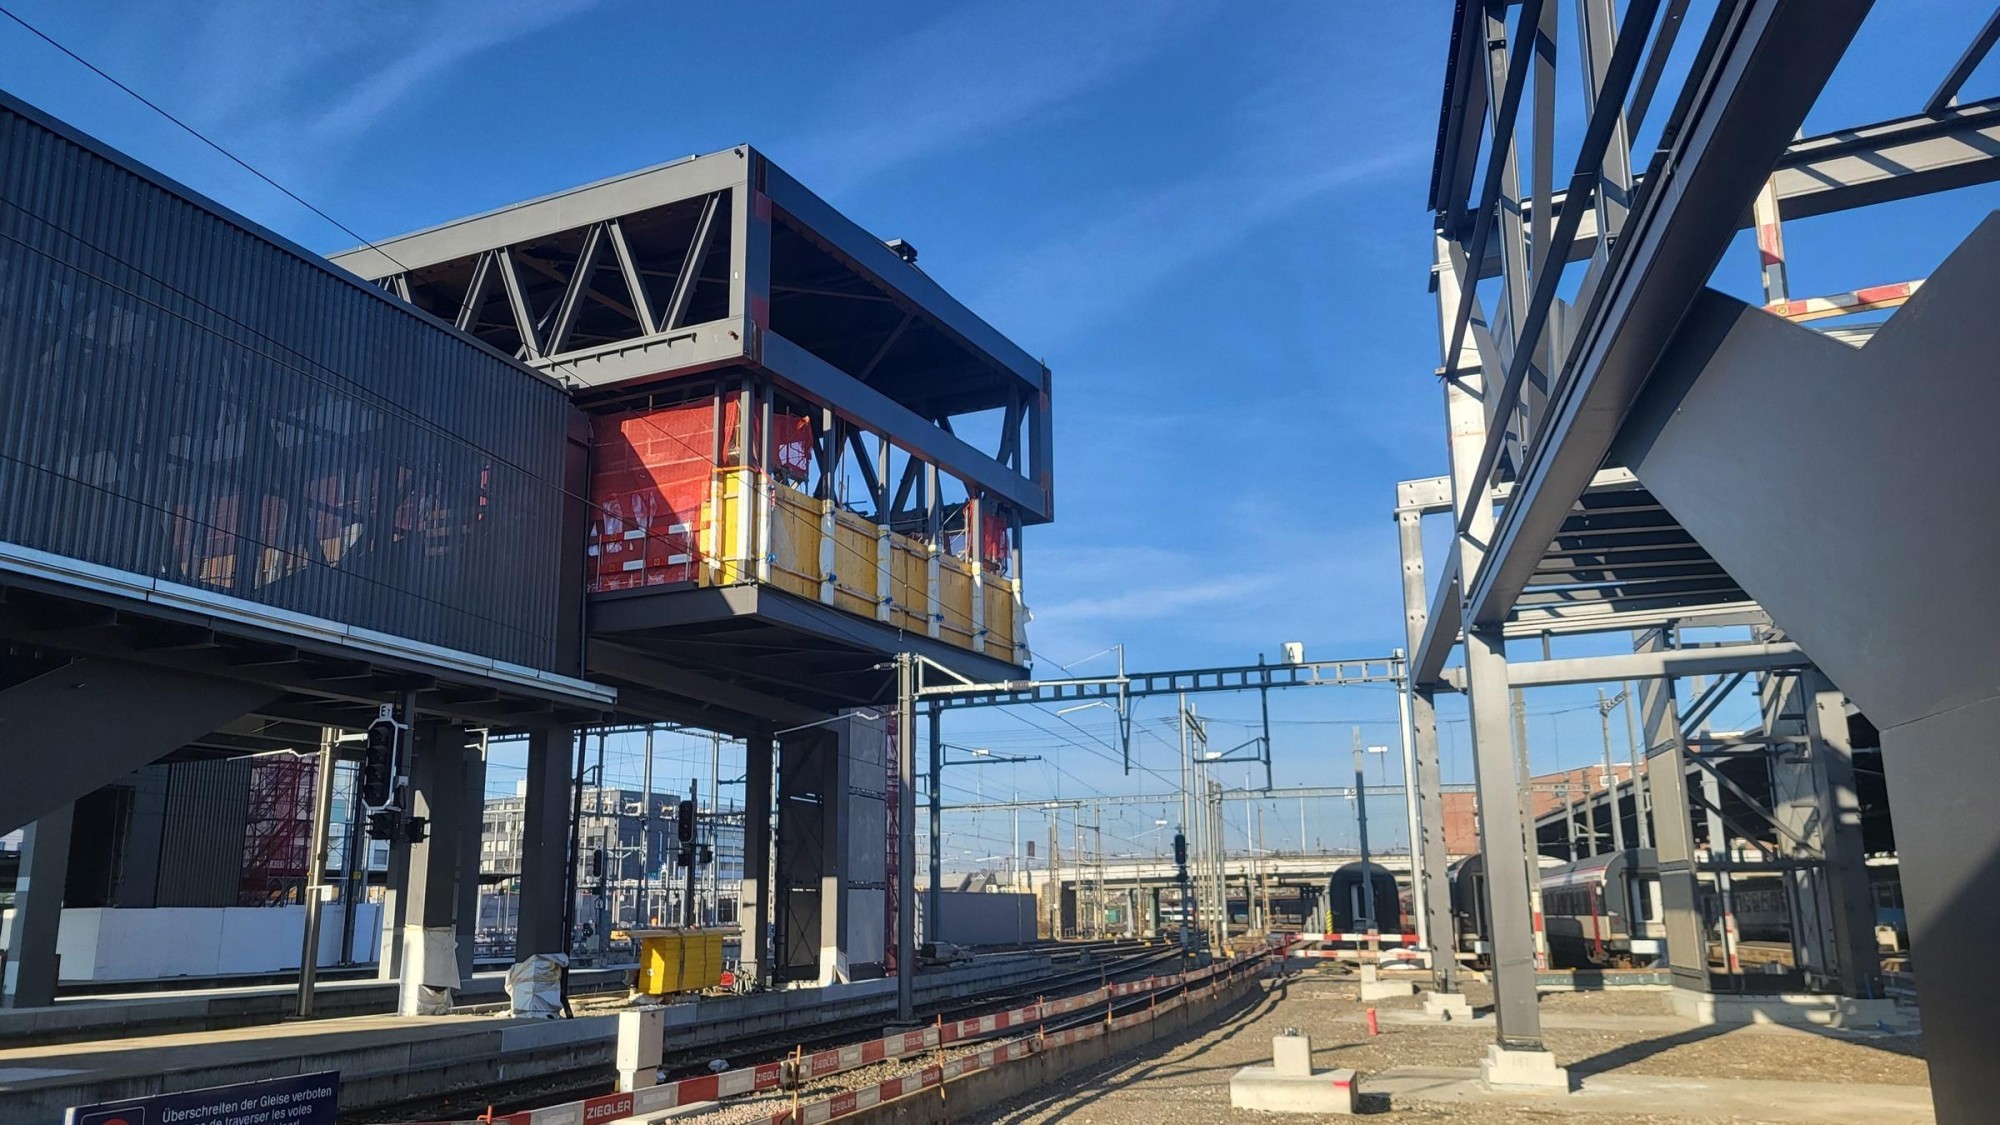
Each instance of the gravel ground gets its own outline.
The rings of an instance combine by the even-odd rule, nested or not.
[[[1491,1039],[1489,1029],[1433,1024],[1383,1023],[1380,1037],[1368,1037],[1352,980],[1324,970],[1307,970],[1222,1026],[1190,1041],[1121,1058],[1018,1101],[963,1120],[1010,1125],[1059,1121],[1090,1125],[1160,1125],[1165,1122],[1272,1122],[1279,1119],[1230,1108],[1227,1081],[1241,1066],[1267,1063],[1270,1037],[1291,1026],[1314,1037],[1316,1066],[1351,1067],[1366,1075],[1395,1067],[1476,1067]],[[1547,1045],[1574,1076],[1609,1073],[1925,1085],[1928,1074],[1915,1037],[1851,1037],[1776,1027],[1694,1028],[1684,1032],[1545,1029]],[[1532,1122],[1602,1125],[1699,1120],[1678,1116],[1580,1114],[1511,1106],[1412,1103],[1395,1111],[1397,1119],[1508,1125]],[[1643,993],[1556,993],[1543,997],[1544,1011],[1584,1015],[1664,1015],[1664,1001],[1658,992]],[[1377,1002],[1379,1009],[1419,1008],[1415,998]],[[1490,1001],[1483,984],[1466,990],[1476,1006]],[[1364,1112],[1382,1112],[1387,1106],[1364,1101]]]

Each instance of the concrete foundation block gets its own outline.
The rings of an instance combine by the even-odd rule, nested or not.
[[[1372,982],[1364,981],[1359,987],[1359,998],[1363,1001],[1412,996],[1414,992],[1413,985],[1409,981],[1391,980],[1377,980]]]
[[[1273,1069],[1279,1075],[1289,1077],[1310,1077],[1312,1072],[1311,1057],[1311,1041],[1308,1035],[1284,1035],[1273,1038]]]
[[[1474,1013],[1469,1001],[1462,993],[1449,993],[1432,991],[1425,994],[1423,1009],[1426,1015],[1439,1020],[1469,1022],[1474,1018]]]
[[[1232,1078],[1230,1086],[1231,1104],[1235,1108],[1267,1112],[1286,1113],[1351,1115],[1356,1112],[1357,1093],[1355,1071],[1344,1069],[1318,1071],[1305,1076],[1281,1074],[1272,1068],[1250,1067],[1240,1071]]]
[[[1545,1050],[1521,1050],[1504,1048],[1497,1043],[1488,1046],[1486,1057],[1481,1066],[1481,1077],[1490,1086],[1568,1092],[1568,1078],[1566,1070],[1556,1065],[1553,1054]]]
[[[1668,992],[1667,1003],[1672,1013],[1703,1025],[1752,1023],[1820,1026],[1869,1031],[1880,1027],[1907,1028],[1914,1022],[1909,1012],[1888,999],[1867,1000],[1812,994],[1736,995],[1713,994],[1678,987]]]

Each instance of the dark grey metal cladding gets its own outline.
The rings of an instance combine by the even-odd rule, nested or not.
[[[74,560],[119,572],[137,591],[159,582],[543,671],[574,671],[575,651],[558,651],[559,621],[576,615],[577,592],[561,587],[561,561],[582,548],[562,540],[564,428],[572,409],[560,387],[395,301],[250,223],[11,99],[0,98],[0,532],[11,569],[37,559],[75,575]]]
[[[2000,412],[2000,389],[1988,376],[2000,342],[1991,299],[2000,282],[2000,216],[1987,218],[1864,348],[1855,349],[1710,290],[1696,303],[1614,452],[1882,729],[1986,696],[2000,680],[2000,599],[1973,595],[1990,587],[1991,562],[2000,555],[2000,524],[1987,517],[2000,477],[1991,453],[1990,419]]]

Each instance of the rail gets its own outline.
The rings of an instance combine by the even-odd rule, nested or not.
[[[789,1106],[768,1118],[773,1125],[815,1125],[985,1069],[1142,1023],[1186,1003],[1189,993],[1218,992],[1222,984],[1288,947],[1278,946],[1247,953],[1200,969],[1105,985],[1091,991],[1051,1001],[1042,1000],[1011,1010],[950,1021],[939,1020],[933,1026],[830,1049],[796,1054],[794,1058],[533,1109],[440,1125],[550,1125],[648,1115],[705,1102],[764,1093],[879,1063],[1033,1026],[1034,1036],[1010,1040],[879,1084]],[[1145,1008],[1120,1016],[1113,1014],[1052,1032],[1046,1024],[1142,996],[1152,997]],[[1161,999],[1159,994],[1178,990],[1178,994]]]

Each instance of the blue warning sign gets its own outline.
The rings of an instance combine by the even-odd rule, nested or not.
[[[335,1125],[340,1073],[331,1071],[242,1083],[69,1108],[64,1125]]]

